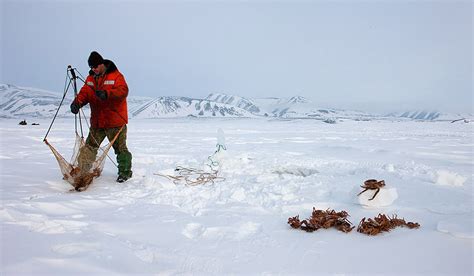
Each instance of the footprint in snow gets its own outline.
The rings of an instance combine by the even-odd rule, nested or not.
[[[52,251],[63,255],[72,256],[99,251],[101,250],[101,248],[100,244],[96,243],[69,243],[67,244],[59,244],[52,247]]]

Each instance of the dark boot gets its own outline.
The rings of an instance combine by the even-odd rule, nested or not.
[[[118,171],[118,175],[117,182],[123,182],[127,180],[132,177],[131,163],[132,159],[132,154],[128,151],[123,151],[117,155]]]
[[[126,176],[119,175],[116,181],[120,183],[122,183],[126,181],[130,178],[131,178],[132,175],[130,173],[130,177],[126,177]]]

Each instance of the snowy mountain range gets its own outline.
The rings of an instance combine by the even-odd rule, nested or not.
[[[335,122],[339,119],[365,120],[382,119],[425,120],[431,121],[436,120],[453,120],[466,118],[472,120],[472,114],[450,114],[433,111],[407,111],[392,113],[384,115],[376,114],[360,111],[342,110],[327,108],[321,108],[304,97],[296,96],[289,98],[257,98],[253,99],[218,93],[213,93],[202,99],[183,97],[173,97],[163,96],[155,98],[128,96],[129,116],[133,118],[160,118],[183,117],[237,117],[260,118],[293,119],[315,119],[330,122]],[[19,87],[7,84],[0,84],[0,118],[19,118],[42,117],[46,118],[53,117],[64,95],[53,92],[34,88]],[[58,113],[59,117],[72,116],[68,109],[73,97],[71,92],[65,96],[62,106]],[[89,112],[86,105],[86,115]]]

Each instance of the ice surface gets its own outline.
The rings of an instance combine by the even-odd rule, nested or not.
[[[456,237],[469,239],[473,239],[474,237],[473,220],[472,216],[465,215],[463,216],[455,216],[442,221],[438,222],[437,226],[437,230],[444,233],[448,233]]]
[[[121,184],[116,183],[116,168],[108,160],[101,176],[84,193],[71,193],[69,184],[63,181],[52,154],[42,142],[49,121],[39,121],[40,126],[19,127],[16,120],[2,119],[0,123],[1,138],[0,161],[1,235],[2,275],[142,274],[254,275],[258,274],[309,275],[345,274],[350,275],[388,274],[397,275],[472,275],[473,159],[473,128],[468,124],[343,120],[334,125],[312,120],[190,119],[130,119],[128,131],[128,146],[133,155],[133,178]],[[288,217],[298,215],[303,219],[310,216],[312,208],[346,210],[355,227],[363,217],[371,217],[384,213],[420,223],[421,227],[415,230],[399,228],[374,238],[353,232],[346,234],[331,230],[319,230],[313,233],[293,230],[287,223]],[[178,185],[154,173],[172,173],[176,166],[206,166],[207,159],[216,149],[216,132],[223,129],[227,149],[215,155],[219,163],[219,174],[225,181],[198,186]],[[49,137],[61,152],[69,153],[74,145],[73,119],[58,119]],[[366,179],[385,179],[385,186],[367,209],[359,201],[372,195],[373,190],[356,197]]]

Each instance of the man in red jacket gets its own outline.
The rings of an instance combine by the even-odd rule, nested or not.
[[[128,118],[127,103],[126,99],[128,95],[128,86],[123,76],[112,61],[105,59],[97,52],[93,50],[88,59],[88,64],[91,69],[84,85],[73,102],[70,107],[72,113],[77,114],[80,108],[87,104],[90,104],[91,112],[91,116],[90,120],[91,124],[89,134],[86,140],[86,146],[80,150],[78,159],[80,168],[82,172],[88,172],[95,160],[99,146],[106,136],[110,142],[122,127],[123,128],[113,145],[114,151],[117,156],[118,170],[118,175],[117,182],[123,182],[132,177],[131,165],[132,155],[128,150],[126,143],[126,138]]]

